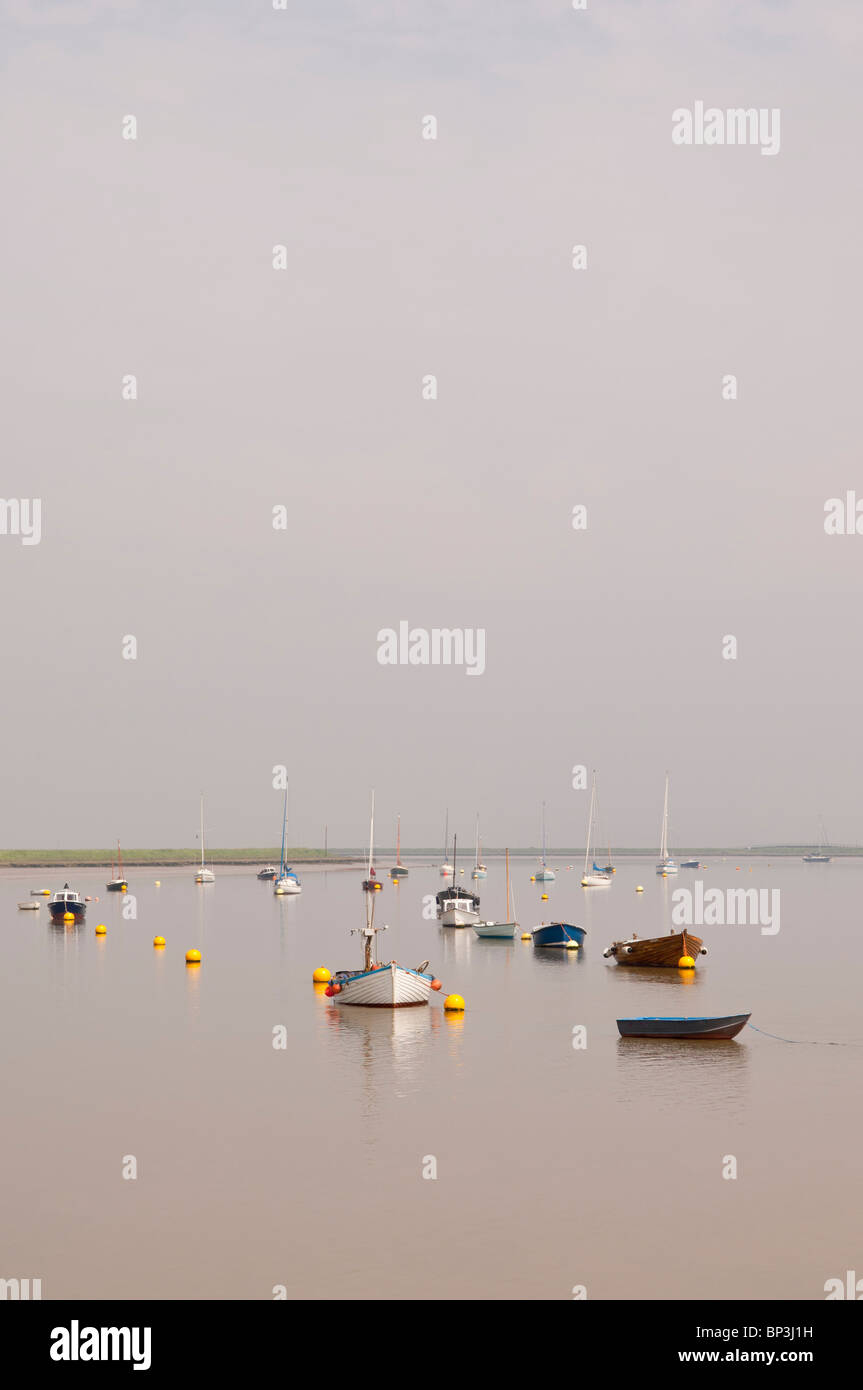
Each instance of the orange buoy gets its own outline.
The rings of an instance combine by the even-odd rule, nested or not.
[[[430,988],[434,991],[439,991],[441,988],[441,982],[436,978],[431,981]]]

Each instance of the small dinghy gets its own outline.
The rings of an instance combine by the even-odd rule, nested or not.
[[[729,1040],[735,1037],[749,1021],[751,1013],[741,1015],[690,1017],[659,1017],[653,1016],[617,1020],[618,1029],[621,1037],[640,1038],[654,1038],[678,1040]]]
[[[476,936],[482,939],[512,939],[519,925],[514,919],[503,922],[476,922],[473,927]],[[510,877],[509,870],[509,856],[507,848],[506,853],[506,913],[508,919],[512,919]]]
[[[41,903],[38,901],[27,901],[17,903],[18,909],[19,910],[39,911],[41,907]]]
[[[574,949],[580,948],[583,944],[586,933],[585,929],[579,926],[561,922],[556,922],[548,924],[543,924],[533,929],[532,936],[534,947],[546,947],[551,948]]]

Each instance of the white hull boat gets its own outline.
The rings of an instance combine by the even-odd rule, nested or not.
[[[281,896],[292,895],[299,895],[302,891],[302,886],[297,878],[290,875],[275,879],[273,894]]]
[[[462,928],[477,924],[480,920],[480,913],[469,908],[458,906],[453,906],[442,910],[439,919],[441,927],[449,927]]]
[[[274,879],[274,894],[279,896],[296,895],[302,892],[302,886],[296,873],[288,866],[286,858],[288,811],[288,787],[286,784],[284,801],[283,826],[279,869]]]
[[[668,773],[666,773],[663,817],[661,834],[660,859],[656,867],[656,873],[665,876],[676,875],[679,871],[679,865],[668,852],[668,803],[669,781]]]
[[[214,873],[205,866],[204,829],[203,804],[203,794],[201,796],[200,819],[201,859],[201,865],[195,876],[195,880],[197,884],[213,883],[215,879]]]
[[[517,922],[479,922],[474,924],[473,929],[477,937],[487,939],[512,939],[518,926]]]
[[[359,1005],[369,1007],[401,1007],[428,1004],[433,980],[432,975],[403,967],[394,962],[373,966],[369,971],[338,971],[333,977],[331,986],[340,985],[339,991],[332,996],[338,1005]]]

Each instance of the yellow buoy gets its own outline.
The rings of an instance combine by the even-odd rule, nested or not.
[[[161,882],[160,880],[156,880],[155,882],[155,886],[161,886]]]
[[[638,885],[636,888],[636,893],[641,893],[645,890],[644,889],[642,885]]]
[[[521,935],[521,941],[528,941],[532,939],[532,934],[528,932],[523,932]]]
[[[43,896],[50,896],[50,889],[45,889],[40,891]]]
[[[463,1012],[465,1008],[465,1002],[462,996],[456,994],[452,994],[447,996],[444,1002],[444,1009],[453,1012]]]
[[[548,894],[544,892],[541,896],[541,900],[546,901],[548,900]]]
[[[195,949],[191,949],[186,951],[185,959],[187,964],[196,965],[201,963],[201,954],[199,950]]]
[[[532,883],[536,881],[535,877],[533,874],[530,878],[530,880]]]
[[[155,936],[153,942],[153,946],[158,948],[166,946],[165,938],[161,936]]]
[[[105,935],[107,931],[105,924],[98,924],[95,929],[95,935]]]
[[[331,974],[327,968],[323,967],[317,967],[313,973],[313,981],[316,983],[328,983],[331,979]]]
[[[695,959],[689,955],[683,955],[678,962],[678,967],[682,969],[693,969],[695,966]]]
[[[69,922],[75,922],[75,917],[73,913],[63,913],[63,921],[68,923]]]

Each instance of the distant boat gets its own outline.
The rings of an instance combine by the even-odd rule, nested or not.
[[[278,871],[276,866],[268,865],[261,868],[257,874],[257,879],[263,881],[271,881],[276,878]]]
[[[613,942],[603,953],[604,958],[614,958],[618,965],[626,966],[677,968],[680,960],[687,957],[696,962],[699,955],[708,955],[700,938],[685,930],[679,933],[672,932],[663,937],[639,939],[635,934],[630,938]]]
[[[542,925],[534,929],[532,933],[534,947],[553,947],[567,949],[573,949],[582,945],[586,936],[586,932],[584,928],[561,922],[556,922]]]
[[[681,867],[685,869],[699,869],[701,866],[699,859],[689,859],[681,862]]]
[[[611,872],[600,870],[594,861],[591,868],[589,869],[594,820],[596,812],[596,774],[594,770],[592,778],[590,807],[589,812],[584,867],[581,884],[584,888],[606,886],[611,883]]]
[[[280,896],[301,894],[302,887],[296,872],[286,863],[287,845],[288,796],[288,786],[286,783],[284,803],[282,839],[278,874],[274,878],[274,894]]]
[[[72,914],[77,921],[83,921],[86,911],[86,904],[79,893],[70,889],[67,882],[63,889],[56,892],[50,897],[48,904],[49,911],[53,922],[62,922],[65,914]]]
[[[447,808],[445,822],[445,832],[443,856],[443,861],[440,867],[440,875],[446,877],[453,874],[453,865],[449,863],[448,856],[448,810]]]
[[[40,911],[41,903],[37,901],[26,901],[17,903],[18,910]]]
[[[201,851],[201,863],[200,868],[196,874],[195,882],[201,884],[214,882],[214,874],[205,864],[204,829],[204,824],[203,813],[204,803],[203,794],[201,794],[200,807],[200,829]]]
[[[386,926],[379,928],[374,927],[375,893],[370,893],[366,900],[366,926],[358,931],[363,937],[364,951],[363,968],[359,970],[336,970],[324,993],[340,1005],[392,1008],[428,1004],[431,990],[440,990],[440,982],[427,972],[428,960],[413,970],[400,966],[397,962],[379,963],[376,958],[375,940],[377,932],[387,930]]]
[[[665,784],[665,792],[660,851],[660,861],[656,867],[657,874],[670,875],[678,873],[679,867],[677,863],[668,852],[668,803],[669,781],[668,773],[666,773]]]
[[[127,881],[123,873],[121,852],[119,839],[117,845],[117,857],[118,855],[117,877],[114,876],[114,862],[112,854],[111,880],[106,883],[106,891],[127,893]]]
[[[441,890],[436,894],[437,916],[442,927],[462,927],[473,926],[480,921],[480,899],[477,894],[454,884]],[[453,872],[454,877],[457,855],[457,840],[454,835]]]
[[[478,817],[477,813],[476,821],[475,844],[475,865],[471,876],[473,880],[477,880],[487,878],[487,868],[481,861],[481,842],[479,838]]]
[[[749,1021],[751,1013],[741,1015],[690,1017],[661,1017],[649,1016],[640,1018],[618,1019],[617,1024],[621,1037],[674,1039],[681,1040],[729,1040],[735,1037]]]
[[[390,871],[390,876],[393,881],[408,876],[410,870],[402,864],[400,858],[400,814],[397,818],[397,848],[396,865]]]
[[[555,872],[547,866],[546,855],[546,834],[545,811],[545,804],[544,800],[542,804],[541,823],[541,840],[542,844],[541,863],[541,868],[534,876],[536,881],[541,882],[550,882],[555,881]]]
[[[803,862],[814,863],[827,863],[831,862],[831,855],[824,853],[824,846],[826,839],[823,820],[819,816],[819,842],[817,852],[811,852],[803,856]]]
[[[507,922],[476,922],[473,929],[478,938],[507,938],[512,939],[519,925],[517,921],[511,920],[511,897],[508,848],[505,853],[506,857],[506,908]]]
[[[382,884],[377,878],[374,863],[374,816],[375,794],[373,789],[371,801],[369,855],[367,869],[367,877],[362,884],[363,891],[370,893],[382,891]]]

